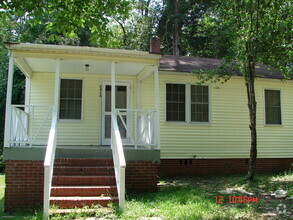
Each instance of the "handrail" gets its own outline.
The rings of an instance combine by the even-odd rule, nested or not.
[[[13,107],[18,107],[16,108],[23,107],[39,107],[48,108],[53,106],[50,105],[10,105]]]
[[[50,197],[52,180],[53,171],[55,155],[56,148],[57,142],[57,131],[56,133],[57,127],[57,113],[55,110],[52,117],[52,121],[46,151],[44,163],[44,191],[43,212],[43,217],[44,219],[48,219],[49,213]]]
[[[111,140],[112,138],[111,145],[113,157],[116,182],[117,187],[119,202],[119,207],[122,211],[124,209],[125,199],[125,172],[126,164],[124,155],[122,142],[117,121],[117,115],[113,113],[111,115]]]

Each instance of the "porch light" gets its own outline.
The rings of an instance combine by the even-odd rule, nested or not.
[[[88,71],[89,71],[89,64],[85,64],[85,70]]]

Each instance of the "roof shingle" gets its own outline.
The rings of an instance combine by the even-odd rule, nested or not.
[[[161,71],[180,72],[191,72],[194,70],[210,70],[215,68],[219,66],[223,63],[223,60],[219,59],[211,58],[195,57],[187,56],[165,55],[164,55],[162,59],[160,61],[159,70]],[[278,79],[283,79],[282,73],[278,70],[274,70],[267,65],[265,65],[257,63],[256,66],[256,73],[257,77],[265,78]],[[241,76],[243,75],[239,72],[235,75]],[[292,73],[291,79],[293,79],[293,75]]]

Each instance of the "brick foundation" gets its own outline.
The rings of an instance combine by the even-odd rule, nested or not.
[[[158,170],[161,175],[166,176],[191,175],[204,175],[227,174],[233,174],[246,173],[248,168],[248,159],[162,159],[160,165],[154,161],[127,161],[126,174],[126,189],[131,191],[146,192],[157,191],[157,180]],[[6,168],[5,211],[8,212],[15,211],[20,208],[25,207],[29,207],[37,205],[42,207],[43,199],[43,182],[44,174],[43,161],[8,160],[6,163]],[[257,172],[261,173],[268,172],[277,172],[289,170],[293,162],[293,158],[261,158],[257,160]]]
[[[6,161],[5,176],[6,185],[5,192],[5,201],[4,205],[5,209],[5,212],[10,212],[15,211],[18,209],[30,207],[38,205],[40,207],[43,203],[43,184],[44,174],[43,161],[34,161],[12,160]]]
[[[133,191],[142,192],[150,192],[157,191],[157,187],[158,177],[157,179],[158,171],[158,162],[154,161],[127,161],[126,170],[126,189]]]
[[[195,175],[205,175],[238,174],[247,173],[248,167],[248,159],[161,159],[161,163],[159,167],[159,171],[160,175],[165,176]],[[258,158],[256,172],[261,173],[275,172],[279,172],[289,170],[293,162],[293,158]]]
[[[43,203],[43,194],[44,174],[43,161],[10,160],[6,160],[6,169],[5,173],[6,177],[5,202],[5,212],[13,212],[20,208],[37,207],[35,206],[41,207]],[[131,191],[148,192],[157,190],[157,185],[158,163],[154,161],[127,161],[126,174],[126,189]],[[100,163],[99,159],[90,159],[85,161],[89,165],[96,165]],[[61,160],[56,160],[57,165]],[[92,168],[94,172],[98,168]],[[92,172],[87,169],[86,171],[92,173]],[[72,166],[69,162],[67,165]]]

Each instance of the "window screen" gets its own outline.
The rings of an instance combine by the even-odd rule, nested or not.
[[[265,110],[266,124],[282,124],[281,117],[281,110],[280,91],[278,90],[265,90]]]
[[[59,119],[81,119],[82,99],[82,80],[66,79],[61,79],[60,98],[60,104]]]
[[[185,121],[185,85],[183,84],[166,84],[166,95],[167,99],[166,101],[167,121]]]
[[[208,122],[209,120],[209,97],[208,86],[195,85],[191,85],[191,121],[196,122]]]

